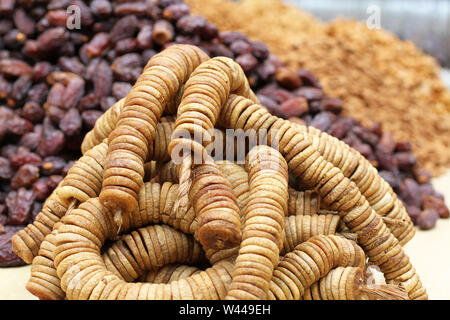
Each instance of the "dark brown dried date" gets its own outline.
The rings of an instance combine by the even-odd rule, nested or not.
[[[426,195],[422,197],[423,207],[423,209],[427,210],[428,209],[432,209],[436,211],[442,219],[443,218],[449,218],[449,210],[446,206],[443,200],[440,199],[436,197],[430,195]]]
[[[183,3],[179,3],[177,4],[173,4],[166,7],[163,12],[163,17],[171,21],[176,21],[185,16],[189,15],[190,13],[190,8],[187,4]]]
[[[296,116],[298,117],[308,112],[308,103],[306,99],[302,97],[296,97],[298,98],[293,98],[286,101],[280,105],[280,110],[284,115],[286,117],[291,117]]]
[[[337,138],[340,139],[344,138],[347,135],[351,128],[353,124],[353,120],[350,118],[346,117],[342,117],[338,119],[329,127],[328,133]],[[359,151],[364,155],[369,155],[371,152],[370,146],[366,144],[359,144],[361,149],[357,151]]]
[[[97,64],[93,78],[94,88],[94,92],[97,97],[109,96],[112,90],[113,74],[108,63],[104,60],[102,60]]]
[[[33,102],[39,104],[43,104],[45,101],[47,97],[49,89],[48,85],[45,83],[38,83],[34,85],[33,85],[29,91],[28,92],[26,101],[29,102]]]
[[[119,40],[114,47],[114,51],[113,52],[118,55],[120,55],[128,53],[137,51],[140,47],[139,43],[138,42],[135,38],[127,38],[125,39]]]
[[[49,27],[66,27],[68,21],[69,15],[67,11],[65,10],[59,9],[61,10],[52,10],[46,13],[44,20],[41,20],[41,26],[47,27],[45,25]]]
[[[437,211],[433,209],[427,209],[423,211],[422,211],[417,218],[417,224],[421,230],[428,230],[433,228],[439,218],[439,215]]]
[[[80,9],[81,19],[80,18],[82,27],[87,27],[91,25],[94,21],[90,8],[88,7],[84,1],[80,0],[71,0],[69,4],[76,6]]]
[[[50,175],[61,174],[62,171],[67,164],[67,163],[62,157],[54,156],[50,156],[45,158],[44,159],[41,166],[42,173],[45,175]]]
[[[14,22],[19,31],[27,35],[32,35],[35,31],[35,23],[33,19],[27,15],[27,14],[23,9],[19,8],[14,12]]]
[[[14,117],[8,121],[8,132],[11,134],[20,136],[32,131],[33,131],[33,124],[29,121],[18,116]]]
[[[14,234],[24,228],[17,226],[5,226],[4,229],[5,233],[0,234],[0,267],[10,267],[23,265],[25,264],[12,250],[12,246],[11,239]]]
[[[47,177],[43,177],[33,184],[33,189],[35,193],[36,200],[41,201],[45,201],[45,200],[51,193],[51,189],[48,183],[49,178]]]
[[[22,166],[26,164],[33,164],[38,166],[41,164],[42,160],[40,156],[34,153],[30,152],[27,148],[21,146],[15,150],[9,155],[9,159],[11,167],[16,170],[20,168]]]
[[[318,79],[311,71],[303,69],[299,69],[301,70],[297,70],[296,72],[301,78],[303,82],[306,86],[310,86],[318,88],[322,88]]]
[[[64,146],[65,139],[64,134],[60,131],[55,129],[51,122],[50,118],[44,118],[43,129],[41,139],[37,148],[37,153],[43,157],[46,157],[52,155],[56,155],[60,151],[61,151]]]
[[[68,38],[68,34],[64,27],[55,27],[57,28],[46,29],[37,39],[37,47],[40,53],[44,54],[48,54],[52,53],[57,52],[60,47],[62,47]]]
[[[60,122],[59,125],[60,128],[65,135],[70,136],[76,135],[80,133],[82,124],[81,120],[81,116],[76,108],[71,108],[65,115]]]
[[[321,100],[321,104],[323,108],[323,110],[332,112],[338,114],[342,111],[343,105],[342,106],[342,101],[338,98],[337,98],[326,97]]]
[[[25,104],[22,109],[21,116],[29,121],[33,123],[37,123],[41,121],[45,117],[45,113],[43,109],[38,103],[31,101],[30,101],[26,103]]]
[[[408,212],[409,216],[415,225],[417,225],[417,220],[420,214],[421,214],[421,210],[417,207],[413,206],[408,206],[407,204],[406,208],[407,212]]]
[[[89,110],[87,111],[86,111],[81,114],[81,118],[83,123],[88,130],[92,129],[94,127],[95,123],[97,120],[102,114],[102,112],[95,110]]]
[[[8,224],[13,225],[22,225],[26,223],[30,217],[32,206],[35,199],[34,192],[23,188],[21,188],[16,191],[9,192],[5,201],[6,205],[8,209]]]
[[[50,63],[43,61],[44,62],[39,62],[35,64],[32,70],[32,80],[35,82],[39,82],[45,80],[46,77],[53,71],[53,67]]]
[[[0,2],[0,13],[3,15],[11,15],[15,5],[15,0],[3,0],[1,1]]]
[[[333,122],[333,114],[332,114],[328,112],[324,112],[316,115],[310,124],[312,126],[322,131],[327,131],[331,126]]]
[[[89,58],[98,57],[104,54],[110,46],[111,42],[109,34],[104,32],[103,32],[96,34],[91,41],[87,44],[86,51],[87,55]]]
[[[130,90],[132,86],[132,85],[126,82],[115,82],[112,87],[112,95],[118,100],[119,100],[127,95]]]
[[[28,92],[32,85],[32,81],[31,76],[30,74],[23,74],[15,81],[11,89],[11,91],[9,95],[8,104],[10,104],[10,100],[14,100],[12,107],[17,107],[22,101],[26,96]]]
[[[276,80],[284,87],[288,89],[296,89],[302,86],[302,81],[300,77],[295,72],[288,68],[278,68],[276,71]],[[251,51],[251,48],[249,44],[249,48]]]
[[[81,99],[77,107],[80,111],[81,111],[99,108],[98,107],[99,103],[99,98],[94,94],[96,93],[90,93],[81,98]]]
[[[0,99],[3,99],[9,96],[12,87],[11,83],[0,74]]]
[[[122,3],[115,6],[114,10],[114,14],[118,16],[124,16],[128,15],[143,16],[147,14],[149,6],[149,2],[131,2],[127,3]]]
[[[417,167],[413,168],[413,174],[416,181],[421,184],[425,184],[429,182],[430,181],[432,177],[431,172],[425,169]]]
[[[19,189],[20,188],[26,188],[30,186],[39,179],[39,169],[37,166],[30,164],[26,164],[22,166],[21,166],[14,176],[11,180],[11,188],[15,190]]]
[[[53,191],[58,185],[62,180],[64,178],[60,175],[53,175],[48,178],[48,184],[49,188]]]
[[[416,158],[412,153],[408,152],[399,152],[395,154],[395,156],[399,169],[403,171],[412,171],[412,170],[416,164],[417,163]]]
[[[386,132],[385,131],[378,142],[379,146],[383,148],[384,152],[389,153],[393,153],[396,147],[396,143],[393,137],[390,133]]]
[[[30,132],[23,135],[19,141],[19,145],[29,149],[29,150],[34,151],[36,150],[40,141],[42,132],[42,126],[40,125],[36,125],[34,131]]]
[[[29,64],[21,60],[15,59],[10,59],[6,58],[8,59],[0,59],[0,72],[3,74],[7,76],[18,77],[27,74],[31,74],[32,70],[32,69]]]
[[[12,29],[4,35],[3,40],[3,42],[6,48],[13,50],[18,50],[22,47],[26,40],[27,39],[25,34],[21,33],[20,31],[16,29]]]
[[[58,61],[58,65],[61,69],[61,70],[74,73],[83,76],[85,71],[85,67],[77,57],[60,57]]]
[[[139,22],[135,15],[128,15],[116,21],[116,23],[110,33],[110,39],[112,43],[116,43],[118,41],[122,39],[133,37],[137,33],[138,29]]]
[[[71,78],[65,88],[61,106],[65,109],[69,109],[74,108],[78,105],[78,103],[83,96],[84,94],[85,82],[82,78],[77,76],[78,77]]]
[[[137,41],[140,49],[148,49],[153,48],[153,44],[152,40],[153,34],[153,29],[152,25],[146,25],[141,28],[136,38]]]
[[[294,91],[294,93],[296,96],[300,96],[305,98],[308,100],[318,100],[324,97],[324,94],[322,90],[318,88],[314,87],[307,87],[305,86]]]
[[[238,56],[235,60],[242,68],[246,74],[247,74],[254,70],[258,64],[258,61],[252,54],[248,53],[249,54],[243,54]]]
[[[112,6],[110,1],[104,0],[93,0],[90,5],[91,12],[95,15],[100,17],[102,18],[106,18],[111,15],[112,10]]]
[[[10,168],[10,163],[8,159],[3,157],[0,157],[0,179],[8,180],[12,178],[14,173],[11,167]]]

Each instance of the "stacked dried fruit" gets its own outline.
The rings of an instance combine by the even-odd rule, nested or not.
[[[332,111],[336,116],[330,115],[332,122],[348,121],[352,146],[376,149],[378,141],[355,121],[345,120],[340,114],[341,107],[338,101],[324,96],[314,76],[305,70],[299,71],[301,80],[287,81],[280,63],[261,42],[251,41],[240,33],[228,32],[219,34],[216,27],[201,16],[191,15],[187,5],[177,0],[140,1],[72,0],[32,1],[0,1],[0,150],[0,267],[24,264],[11,250],[10,238],[15,232],[34,219],[41,210],[43,201],[57,186],[79,156],[80,143],[87,131],[91,129],[99,116],[127,94],[150,57],[172,43],[185,43],[197,45],[211,56],[223,56],[234,58],[243,67],[253,90],[266,95],[271,101],[260,96],[263,104],[282,111],[285,116],[298,115],[308,121],[325,110]],[[431,207],[423,202],[422,197],[427,196],[435,207],[417,222],[427,221],[426,228],[435,224],[437,209],[443,217],[447,214],[440,195],[436,194],[429,182],[429,176],[411,164],[398,169],[385,169],[384,175],[407,204],[415,221],[418,213]],[[67,7],[73,4],[81,8],[81,29],[66,29],[68,18]],[[304,99],[289,99],[303,88],[307,106]],[[105,130],[102,126],[91,135],[98,136]],[[380,137],[381,129],[376,126],[372,131]],[[311,85],[319,96],[311,94]],[[291,100],[280,109],[280,103]],[[174,173],[166,167],[168,176]],[[411,159],[411,154],[407,153],[404,157]],[[161,149],[155,151],[162,157]],[[275,90],[267,90],[268,84]],[[148,165],[155,170],[154,163]],[[112,119],[119,114],[111,114]]]
[[[370,299],[427,299],[427,294],[415,270],[401,247],[413,237],[415,230],[401,202],[367,159],[344,143],[317,129],[300,125],[271,115],[252,92],[241,67],[231,59],[224,57],[209,58],[198,46],[173,45],[152,58],[123,102],[107,111],[83,143],[84,156],[77,161],[44,206],[36,221],[13,237],[13,250],[28,263],[33,263],[27,289],[41,299]],[[214,161],[209,145],[221,135],[211,137],[214,128],[263,132],[254,148],[247,144],[245,168],[232,162]],[[379,266],[388,284],[368,285],[364,283],[368,257],[369,264]],[[174,126],[160,126],[170,120],[161,116],[177,113]],[[306,189],[301,192],[287,186],[289,182]],[[170,161],[158,159],[162,153],[167,154]],[[164,181],[163,177],[172,177],[173,181]],[[165,169],[155,170],[158,165]]]
[[[310,14],[288,3],[294,1],[262,0],[211,0],[206,2],[201,0],[185,0],[191,7],[193,13],[204,15],[223,31],[231,30],[241,32],[254,39],[262,41],[290,68],[304,68],[316,73],[327,95],[338,97],[344,102],[344,112],[362,121],[370,119],[383,123],[384,129],[392,133],[396,140],[407,140],[411,142],[420,165],[432,171],[434,175],[444,173],[450,166],[450,155],[449,151],[450,139],[450,92],[439,76],[440,68],[434,57],[428,55],[418,48],[410,41],[403,41],[383,28],[375,30],[364,23],[364,8],[353,8],[361,14],[362,21],[339,19],[325,23]],[[430,111],[424,114],[423,110]]]
[[[0,146],[0,222],[1,227],[0,266],[10,266],[24,263],[11,252],[10,237],[22,226],[33,221],[41,209],[43,200],[54,190],[78,156],[80,143],[86,132],[92,128],[98,117],[114,103],[126,95],[150,57],[170,43],[176,42],[180,43],[201,42],[204,50],[212,55],[235,56],[228,45],[223,44],[214,25],[199,16],[191,16],[189,7],[180,1],[124,1],[112,2],[104,0],[86,1],[20,1],[1,1],[0,12]],[[77,5],[81,10],[81,28],[66,29],[69,16],[66,10],[69,5]],[[250,62],[258,65],[266,60],[269,53],[263,44],[256,42],[246,44],[252,47],[256,57],[250,57]]]
[[[377,168],[380,174],[390,185],[404,203],[410,216],[414,223],[424,230],[433,228],[439,218],[449,218],[449,210],[446,206],[443,195],[435,191],[431,183],[432,174],[418,165],[411,144],[407,141],[395,141],[393,137],[389,132],[383,131],[380,123],[373,122],[365,126],[359,121],[352,117],[341,114],[342,108],[341,99],[326,97],[323,92],[321,86],[313,74],[305,70],[291,71],[283,67],[278,67],[276,74],[277,83],[269,84],[259,89],[258,94],[260,101],[274,113],[298,123],[309,125],[327,133],[345,142],[353,148],[357,150]]]
[[[448,150],[449,141],[448,112],[450,95],[438,76],[438,68],[432,57],[426,55],[409,42],[404,42],[383,30],[370,30],[362,23],[351,21],[338,21],[324,25],[307,12],[274,0],[244,0],[240,1],[212,0],[207,2],[200,0],[186,0],[192,7],[193,12],[204,15],[222,30],[234,30],[264,42],[291,68],[306,68],[315,72],[323,84],[323,91],[317,80],[311,81],[309,77],[304,77],[304,69],[299,72],[304,82],[292,81],[283,84],[284,92],[278,92],[271,83],[267,91],[257,87],[257,92],[270,97],[272,101],[263,100],[286,117],[297,115],[308,123],[344,140],[369,158],[406,204],[412,219],[422,229],[431,229],[439,218],[448,218],[449,214],[442,195],[436,193],[430,183],[431,174],[419,166],[425,166],[433,170],[436,175],[447,169],[449,161]],[[342,98],[344,105],[338,100],[325,97],[324,93]],[[308,101],[308,105],[302,98],[286,103],[286,100],[304,96]],[[394,141],[390,129],[396,138],[410,141]],[[390,131],[383,133],[381,124]],[[382,123],[367,123],[375,119]],[[424,115],[424,108],[432,111]],[[284,72],[280,72],[280,77],[285,77]],[[352,117],[363,120],[364,124]]]

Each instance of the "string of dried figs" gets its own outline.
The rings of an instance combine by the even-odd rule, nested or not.
[[[200,63],[208,58],[206,54],[196,47],[180,45],[175,45],[152,57],[126,98],[115,129],[108,135],[108,152],[100,198],[102,202],[119,211],[133,211],[137,206],[137,195],[143,184],[143,165],[149,155],[148,147],[153,145],[155,137],[156,126],[163,112],[171,99],[184,83],[192,72]]]
[[[81,263],[68,267],[78,272],[69,274],[68,278],[61,277],[68,281],[65,291],[72,296],[78,293],[78,298],[86,299],[105,298],[154,299],[173,298],[189,298],[196,297],[204,299],[206,298],[223,297],[227,284],[231,278],[229,275],[233,267],[229,261],[224,261],[219,264],[203,272],[197,268],[199,276],[190,278],[188,275],[185,279],[189,285],[187,288],[185,283],[174,283],[170,286],[157,286],[144,283],[122,284],[121,289],[113,288],[120,285],[121,281],[110,282],[114,277],[105,277],[101,271],[89,277],[86,275],[87,280],[80,280],[75,283],[71,283],[73,276],[82,275],[79,268],[90,268]],[[164,237],[160,238],[154,236],[153,239],[149,236],[145,237],[145,230],[154,230],[153,226],[139,230],[139,237],[135,231],[132,237],[127,235],[124,239],[129,245],[129,250],[122,251],[123,256],[133,257],[136,260],[119,259],[117,263],[120,264],[134,262],[134,266],[140,264],[144,267],[145,259],[139,260],[138,257],[145,257],[146,250],[143,246],[139,246],[141,236],[147,245],[149,241],[153,240],[152,246],[156,245],[162,248],[165,243],[169,251],[173,248],[177,247],[177,242],[164,243]],[[342,253],[346,258],[341,258],[340,262],[334,262],[339,265],[346,266],[361,266],[364,260],[364,255],[361,249],[355,244],[341,238],[330,238],[335,245],[331,248],[336,252]],[[36,290],[39,279],[49,279],[49,277],[42,273],[42,267],[41,271],[33,270],[35,271],[27,286],[31,290]],[[130,273],[121,267],[123,273],[119,273],[119,269],[113,269],[119,278]],[[170,253],[164,254],[161,251],[162,259],[170,260]],[[218,279],[213,272],[222,272],[222,276]],[[226,265],[227,273],[223,273],[223,269],[218,266]],[[110,226],[114,225],[112,215],[110,215]],[[193,296],[190,294],[196,292],[193,288],[199,289],[198,293]],[[209,289],[203,284],[213,284],[213,286]],[[102,277],[105,281],[97,282],[98,277]],[[40,291],[41,297],[45,297],[45,292]],[[68,246],[73,249],[76,242]],[[76,250],[71,254],[75,255],[80,250]],[[112,265],[105,260],[106,266]],[[53,290],[46,293],[53,294]],[[347,259],[352,256],[358,257],[354,258]],[[153,253],[160,252],[156,249]],[[48,290],[48,284],[44,289]],[[158,261],[156,257],[154,261]],[[180,296],[176,295],[180,292]],[[137,248],[144,248],[140,250]],[[110,292],[115,289],[116,291]]]
[[[311,286],[306,292],[303,297],[304,300],[355,300],[356,297],[361,297],[362,300],[366,300],[370,299],[374,300],[380,297],[390,300],[407,300],[409,299],[405,292],[392,285],[366,285],[364,281],[363,269],[356,267],[340,267],[330,271],[326,276]]]
[[[288,122],[269,115],[265,109],[244,97],[236,96],[224,106],[221,114],[222,125],[227,128],[242,129],[252,128],[258,130],[262,128],[268,129],[268,141],[275,142],[285,157],[294,175],[302,179],[303,184],[315,188],[324,199],[325,203],[335,210],[346,210],[341,212],[343,218],[352,231],[357,232],[362,245],[368,248],[374,241],[383,243],[386,247],[387,257],[394,257],[397,259],[388,259],[380,256],[379,251],[369,251],[369,257],[375,264],[379,264],[383,271],[392,277],[391,281],[399,281],[405,284],[409,294],[413,296],[420,296],[425,294],[417,275],[412,267],[397,240],[387,229],[382,220],[375,213],[356,185],[345,177],[338,168],[325,160],[313,147],[307,136]],[[211,100],[218,106],[223,88],[218,89],[215,85],[201,84],[209,88],[202,90],[208,93],[205,105],[211,104]],[[347,157],[343,158],[344,167],[349,167],[356,161],[347,152]],[[223,81],[228,87],[232,87],[232,81]],[[362,181],[372,180],[370,175]],[[213,58],[217,63],[220,58]],[[377,190],[369,189],[372,193]],[[337,149],[342,149],[338,144]],[[391,199],[387,198],[383,203]],[[207,107],[200,110],[207,110]],[[235,62],[230,61],[231,65]],[[338,198],[343,195],[342,199]]]
[[[390,198],[385,207],[376,212],[382,215],[384,220],[401,242],[402,245],[406,244],[414,234],[413,227],[409,219],[405,216],[406,212],[401,204],[383,180],[377,178],[377,182],[383,185],[391,193],[385,196],[384,201]],[[155,150],[160,150],[160,152],[155,151],[155,159],[163,161],[162,158],[167,159],[167,151],[162,149],[170,143],[170,138],[172,134],[174,126],[172,122],[165,123],[165,121],[157,125],[156,136],[159,137],[164,136],[161,140],[157,138],[155,142]],[[304,206],[302,202],[304,198],[297,198],[295,205],[290,199],[288,214],[291,214],[292,210],[304,210],[304,214],[316,213],[320,208],[320,201],[316,203],[317,194],[310,191],[298,194],[307,198],[312,196],[314,206],[310,208]],[[144,169],[148,173],[148,177],[153,177],[155,174],[150,171],[163,170],[160,174],[160,177],[163,173],[168,175],[168,177],[172,176],[171,181],[175,182],[173,177],[175,169],[175,164],[171,162],[165,165],[160,168],[156,166],[155,162],[150,162],[145,165]],[[103,125],[102,117],[94,128],[94,131],[102,131],[96,127]],[[367,171],[371,166],[366,162],[360,169]],[[358,177],[358,173],[356,170],[352,178],[359,183]],[[321,138],[330,139],[337,140],[325,134]],[[89,134],[85,141],[92,141]],[[309,128],[310,131],[317,132],[314,128]],[[158,157],[157,154],[165,154],[165,156]],[[372,195],[370,199],[377,199]],[[223,138],[214,136],[214,139]],[[371,185],[366,183],[365,188]],[[107,111],[104,116],[109,116]],[[162,130],[161,126],[165,127],[165,130]],[[230,142],[224,140],[224,144]],[[376,178],[372,173],[371,177]],[[323,142],[320,147],[323,148]],[[313,140],[314,144],[317,140]],[[95,144],[99,142],[91,142]],[[369,182],[373,180],[368,179]],[[106,138],[102,136],[100,138]],[[224,150],[224,156],[226,150]],[[359,159],[363,161],[364,159]]]
[[[394,283],[399,282],[403,284],[411,298],[422,297],[426,295],[425,291],[414,269],[410,264],[409,259],[403,251],[397,239],[393,236],[380,217],[373,210],[356,185],[344,176],[340,170],[322,158],[318,151],[313,148],[311,143],[298,127],[292,125],[287,121],[271,115],[266,122],[272,122],[268,134],[281,137],[277,139],[268,139],[268,141],[277,141],[279,149],[286,159],[290,170],[297,178],[301,178],[303,184],[307,183],[319,193],[323,202],[332,209],[339,212],[343,220],[350,230],[358,235],[358,242],[365,250],[371,262],[379,266],[385,275],[387,280]],[[242,128],[242,124],[256,121],[261,115],[254,112],[255,108],[264,114],[268,112],[243,97],[233,96],[224,107],[222,123],[225,127]]]
[[[122,279],[126,278],[130,281],[145,274],[145,270],[155,270],[169,261],[187,261],[202,260],[202,255],[200,247],[179,232],[155,225],[139,229],[123,236],[105,251],[103,259],[107,269]],[[66,242],[61,246],[55,246],[56,236],[62,230],[70,233],[75,227],[83,225],[86,230],[77,234],[87,236],[96,242],[90,235],[97,230],[116,234],[117,227],[112,219],[112,215],[104,222],[99,219],[102,215],[101,210],[109,210],[103,207],[97,199],[91,199],[78,209],[73,210],[63,219],[65,224],[70,224],[63,228],[63,221],[56,226],[53,233],[47,236],[41,247],[39,254],[33,262],[31,277],[27,285],[28,290],[42,299],[63,299],[68,289],[62,290],[54,264],[54,258],[60,248],[68,250],[67,254],[78,254],[84,246],[79,243],[80,238],[72,244]],[[164,202],[160,202],[159,206],[146,209],[148,216],[163,216],[164,212],[154,212],[161,208],[165,207]],[[144,219],[139,222],[130,222],[128,228],[133,229],[146,223]],[[69,275],[67,279],[81,276],[79,266],[72,266],[77,273]],[[80,295],[86,291],[85,287],[80,288],[80,282],[75,284],[81,290]],[[321,232],[316,233],[309,233],[312,238]],[[157,222],[162,219],[161,217],[153,221]],[[166,236],[158,236],[158,232],[165,235]],[[89,218],[89,223],[82,222]],[[296,231],[288,231],[290,235]],[[125,218],[131,221],[132,217]],[[349,254],[355,249],[350,249]],[[68,288],[73,286],[69,283]],[[166,200],[167,204],[172,202]],[[310,225],[309,229],[314,230]],[[355,243],[354,248],[358,248]],[[89,247],[85,249],[90,251]]]
[[[237,168],[237,171],[241,173],[246,171],[243,171],[242,167],[235,165],[231,163],[230,164],[229,162],[228,167],[234,167],[235,172]],[[291,193],[294,193],[293,197],[296,198],[297,198],[295,194],[295,191],[291,190]],[[230,172],[230,170],[227,171]],[[247,179],[246,176],[245,179]],[[156,222],[158,221],[153,221]],[[248,190],[248,187],[247,188]]]
[[[162,183],[162,187],[156,184],[147,184],[140,190],[139,199],[139,215],[133,215],[132,218],[144,221],[145,225],[151,223],[168,223],[185,232],[193,232],[196,223],[195,216],[192,206],[182,217],[179,212],[173,209],[173,204],[175,203],[178,185],[173,185],[171,181],[176,182],[177,178],[172,162],[167,162],[170,166],[164,165],[160,171],[152,176],[156,178]],[[58,196],[60,190],[64,185],[68,186],[65,196],[69,197],[79,194],[84,194],[80,190],[69,185],[65,178],[61,184],[47,200],[42,211],[37,217],[35,221],[24,229],[18,232],[13,238],[13,249],[26,263],[31,263],[39,250],[41,243],[45,236],[49,234],[54,227],[66,213],[68,209],[68,200],[64,200]],[[248,200],[249,187],[248,184],[248,176],[245,170],[240,166],[230,162],[217,163],[224,175],[228,176],[240,208],[244,207]],[[96,154],[98,155],[97,159],[105,159],[106,155],[106,148],[104,142],[85,154],[75,165],[91,155]],[[291,190],[290,197],[294,199],[300,198],[303,193]],[[167,176],[165,168],[170,167],[169,171],[172,178],[166,180]],[[161,212],[161,216],[159,211],[147,211],[152,210],[153,206],[157,207]],[[303,214],[303,211],[297,211],[297,214]],[[79,202],[83,202],[83,198],[79,198]]]
[[[85,184],[95,192],[87,199],[74,197],[82,187],[72,182],[77,178],[69,178],[60,185],[67,183],[73,188],[66,193],[57,190],[66,204],[72,198],[78,199],[44,240],[34,262],[28,289],[41,298],[96,299],[178,299],[182,298],[201,299],[249,298],[256,299],[301,299],[312,286],[323,278],[330,283],[330,290],[335,290],[336,282],[349,290],[340,295],[327,294],[327,298],[353,297],[357,299],[407,297],[413,299],[427,299],[425,290],[399,243],[381,217],[385,206],[394,206],[388,190],[380,191],[365,187],[367,182],[376,180],[370,170],[355,153],[330,139],[317,146],[306,129],[271,115],[252,95],[243,72],[237,64],[226,58],[214,58],[201,62],[186,77],[171,141],[159,153],[162,157],[167,152],[173,161],[165,163],[148,154],[137,163],[135,153],[125,151],[119,156],[125,169],[134,165],[143,182],[145,162],[154,161],[148,168],[174,163],[170,167],[177,171],[178,185],[168,182],[157,183],[158,174],[149,173],[152,182],[142,183],[135,196],[136,206],[131,210],[122,210],[118,224],[116,207],[102,202],[97,178],[100,174],[103,186],[107,169],[106,163],[94,170],[83,167],[85,160],[76,165],[73,173],[88,180]],[[193,140],[199,132],[206,135],[216,124],[225,128],[266,130],[268,147],[264,143],[249,150],[245,167],[229,162],[215,162],[203,144]],[[378,289],[355,286],[355,277],[334,272],[327,278],[331,271],[341,267],[366,268],[366,257],[383,271],[389,288]],[[201,270],[168,283],[133,282],[172,263],[188,263]],[[227,245],[222,245],[229,234],[229,224],[220,224],[221,217],[214,214],[213,208],[236,212],[232,222],[241,237]],[[131,112],[119,119],[109,136],[107,150],[103,150],[104,163],[114,160],[110,157],[111,135],[135,114]],[[179,144],[191,147],[202,155],[200,163],[195,163],[195,153],[182,153],[182,162],[176,165],[178,153],[170,152]],[[150,87],[131,96],[153,112],[156,104],[147,104],[139,95],[158,90]],[[299,192],[288,188],[289,175],[294,176],[306,190]],[[170,60],[168,51],[149,63],[154,69]],[[359,186],[344,175],[351,166],[357,173]],[[177,205],[186,190],[188,196],[187,207]],[[179,139],[182,126],[190,133],[188,137]],[[84,153],[87,160],[89,153],[107,144],[101,143]],[[123,145],[132,145],[136,138],[123,139]],[[161,110],[152,127],[155,133],[161,114]],[[205,236],[200,230],[212,221]],[[321,154],[328,155],[337,165],[327,161]],[[166,133],[163,129],[160,140],[166,142]],[[172,90],[168,102],[180,90]],[[212,201],[202,195],[213,192]],[[370,204],[364,194],[374,197]],[[110,201],[123,201],[123,196]],[[170,71],[175,66],[161,68]],[[198,116],[204,124],[194,120]],[[156,143],[153,132],[151,143]],[[208,73],[214,74],[209,82]],[[186,47],[191,53],[196,49]]]
[[[33,263],[32,277],[29,282],[27,286],[29,289],[31,291],[42,298],[50,298],[54,299],[55,289],[56,291],[55,285],[59,280],[55,276],[55,271],[48,267],[53,264],[52,263],[54,249],[46,250],[48,246],[48,242],[52,242],[53,235],[49,235],[49,239],[42,244],[40,255]],[[156,209],[162,208],[166,208],[167,206],[161,203],[155,207],[153,205],[151,210]],[[153,188],[157,185],[150,186],[148,183],[149,188],[152,190],[155,195],[160,193],[154,191],[159,189]],[[234,166],[236,170],[242,167],[228,163],[228,167]],[[287,234],[292,234],[295,232],[289,230],[289,228],[286,228]],[[48,281],[52,283],[50,284],[42,285],[42,281]],[[171,195],[176,196],[177,192],[174,189]],[[162,218],[158,218],[153,222],[158,223]],[[131,245],[130,242],[127,242],[130,248],[137,247]],[[153,219],[142,219],[143,223],[147,221]],[[155,217],[154,213],[150,213],[147,215]],[[48,258],[42,257],[42,255],[46,255],[46,257],[51,257],[50,259]],[[308,229],[314,230],[315,229],[309,226]],[[144,200],[148,197],[143,196],[145,197],[140,198]],[[173,203],[173,201],[168,201],[168,203]],[[296,218],[302,218],[300,215]],[[311,232],[311,236],[315,235]],[[171,188],[165,188],[170,190]],[[150,203],[154,203],[151,200]],[[60,295],[59,298],[63,298]],[[135,215],[131,216],[134,217]]]

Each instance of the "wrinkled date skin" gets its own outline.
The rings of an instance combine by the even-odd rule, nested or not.
[[[7,267],[20,266],[25,264],[12,250],[11,237],[17,232],[23,228],[19,226],[4,226],[3,228],[5,233],[0,233],[0,267]]]

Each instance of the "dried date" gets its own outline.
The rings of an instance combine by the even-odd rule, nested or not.
[[[14,176],[11,180],[11,187],[14,191],[20,188],[26,188],[30,186],[39,179],[39,169],[37,166],[30,164],[25,164],[16,172]]]
[[[12,168],[15,170],[19,169],[22,166],[26,164],[31,164],[39,166],[41,164],[42,160],[42,159],[38,154],[30,152],[29,149],[21,146],[20,145],[13,153],[9,155],[8,159]]]
[[[306,99],[302,97],[296,97],[298,98],[293,98],[288,100],[284,102],[280,105],[280,111],[286,119],[287,118],[295,116],[300,116],[307,112],[308,112],[308,103]]]
[[[133,37],[135,36],[138,30],[139,22],[135,15],[127,15],[116,22],[112,30],[111,29],[110,38],[111,42],[114,43],[122,39]]]
[[[32,206],[35,199],[34,191],[21,188],[16,191],[9,192],[5,202],[8,209],[8,224],[13,225],[22,225],[26,223],[30,217]]]
[[[97,120],[102,114],[102,112],[95,110],[90,110],[86,111],[81,114],[81,118],[83,123],[86,127],[89,130],[93,128]]]
[[[437,211],[433,209],[427,209],[423,211],[422,211],[417,218],[417,224],[421,230],[428,230],[433,228],[436,224],[437,220],[439,219],[439,215]]]
[[[27,120],[33,123],[36,123],[41,122],[45,115],[45,111],[43,109],[37,102],[30,101],[24,104],[21,112],[21,116]]]
[[[443,218],[449,218],[449,210],[446,206],[443,200],[433,196],[429,195],[426,195],[422,197],[423,209],[427,210],[428,209],[432,209],[436,211],[442,219]]]
[[[0,59],[0,71],[4,76],[19,77],[23,75],[30,74],[31,74],[32,70],[32,69],[29,64],[23,61],[18,59],[9,58],[7,59]]]
[[[10,168],[10,163],[8,159],[3,157],[0,157],[0,179],[8,180],[11,179],[14,173],[11,167]]]
[[[288,89],[296,89],[302,86],[302,82],[301,79],[295,72],[288,68],[278,68],[276,71],[276,80],[284,87]],[[250,49],[251,51],[251,48],[249,44]]]
[[[11,237],[17,232],[24,227],[12,226],[5,226],[4,229],[5,232],[2,234],[0,234],[0,267],[10,267],[23,265],[25,264],[12,250]]]
[[[70,136],[76,135],[80,133],[82,124],[81,117],[77,109],[75,108],[71,108],[65,115],[60,122],[59,125],[60,128],[65,135]]]
[[[43,123],[43,128],[42,132],[41,139],[37,148],[37,152],[43,157],[46,157],[52,155],[56,155],[64,146],[65,138],[63,132],[56,129],[52,124],[50,118],[46,117]]]
[[[94,88],[94,92],[97,97],[109,96],[112,89],[113,75],[109,65],[105,60],[101,60],[97,65],[93,77]]]
[[[35,31],[35,23],[33,19],[27,15],[27,14],[24,9],[18,8],[14,13],[13,19],[15,24],[19,31],[27,35],[32,35]]]

